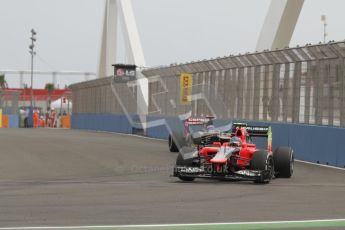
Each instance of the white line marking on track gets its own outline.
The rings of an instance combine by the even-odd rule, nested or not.
[[[317,166],[322,167],[333,169],[345,171],[345,168],[338,167],[334,166],[327,165],[314,163],[313,162],[309,162],[300,160],[295,160],[295,161],[303,163]]]
[[[168,140],[156,138],[139,135],[133,134],[120,133],[112,132],[103,131],[95,130],[86,130],[88,131],[101,133],[105,133],[118,135],[123,136],[130,136],[146,139],[153,140],[164,141],[164,142]],[[76,130],[78,130],[77,128]]]
[[[272,224],[277,224],[312,223],[317,223],[334,222],[338,222],[345,221],[345,219],[323,219],[319,220],[307,220],[285,221],[273,221],[251,222],[240,222],[218,223],[200,223],[178,224],[161,224],[139,225],[115,225],[83,226],[56,226],[24,227],[0,227],[0,230],[24,230],[45,229],[86,229],[109,228],[138,228],[161,227],[173,227],[196,226],[206,226],[229,225],[249,225]]]

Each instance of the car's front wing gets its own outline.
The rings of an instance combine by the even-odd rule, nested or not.
[[[172,176],[177,177],[185,177],[198,178],[219,179],[240,180],[248,180],[252,181],[259,180],[263,177],[266,177],[270,172],[267,170],[260,170],[262,171],[254,170],[248,170],[248,169],[231,172],[224,171],[220,172],[208,171],[208,170],[201,167],[194,167],[178,166],[174,166],[174,171]]]

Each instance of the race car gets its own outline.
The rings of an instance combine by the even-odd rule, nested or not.
[[[216,129],[213,124],[214,117],[208,116],[204,118],[199,118],[191,117],[183,121],[183,131],[178,131],[176,130],[171,132],[168,139],[168,146],[170,152],[179,152],[180,149],[184,147],[189,147],[193,146],[193,136],[199,135],[208,136],[210,140],[214,136],[219,136],[221,133],[221,131]],[[231,131],[231,126],[225,131],[226,132]]]
[[[180,149],[174,169],[173,176],[177,177],[183,181],[192,181],[196,178],[200,178],[242,180],[254,181],[256,183],[268,183],[275,177],[289,178],[293,175],[294,161],[294,156],[293,149],[289,147],[279,147],[272,153],[272,134],[271,127],[267,126],[249,126],[244,123],[239,124],[235,124],[229,133],[214,135],[203,134],[193,135],[193,139],[194,147],[184,147]],[[252,141],[252,137],[267,137],[267,149],[258,149],[256,145]]]

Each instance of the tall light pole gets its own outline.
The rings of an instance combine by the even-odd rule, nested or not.
[[[36,54],[34,50],[35,44],[34,46],[34,42],[36,42],[36,37],[34,36],[38,33],[33,29],[31,31],[31,35],[30,40],[31,38],[31,44],[29,47],[30,51],[29,51],[31,55],[31,78],[30,95],[30,106],[29,119],[30,127],[34,126],[33,125],[33,75],[34,59],[34,55]]]
[[[326,15],[322,15],[321,18],[321,20],[324,24],[324,43],[326,43],[327,31],[327,24]]]

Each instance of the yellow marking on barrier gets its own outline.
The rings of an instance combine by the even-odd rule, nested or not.
[[[0,109],[0,128],[2,128],[2,109]]]
[[[183,72],[180,76],[180,101],[181,105],[190,105],[191,103],[192,85],[192,74],[184,73]]]

